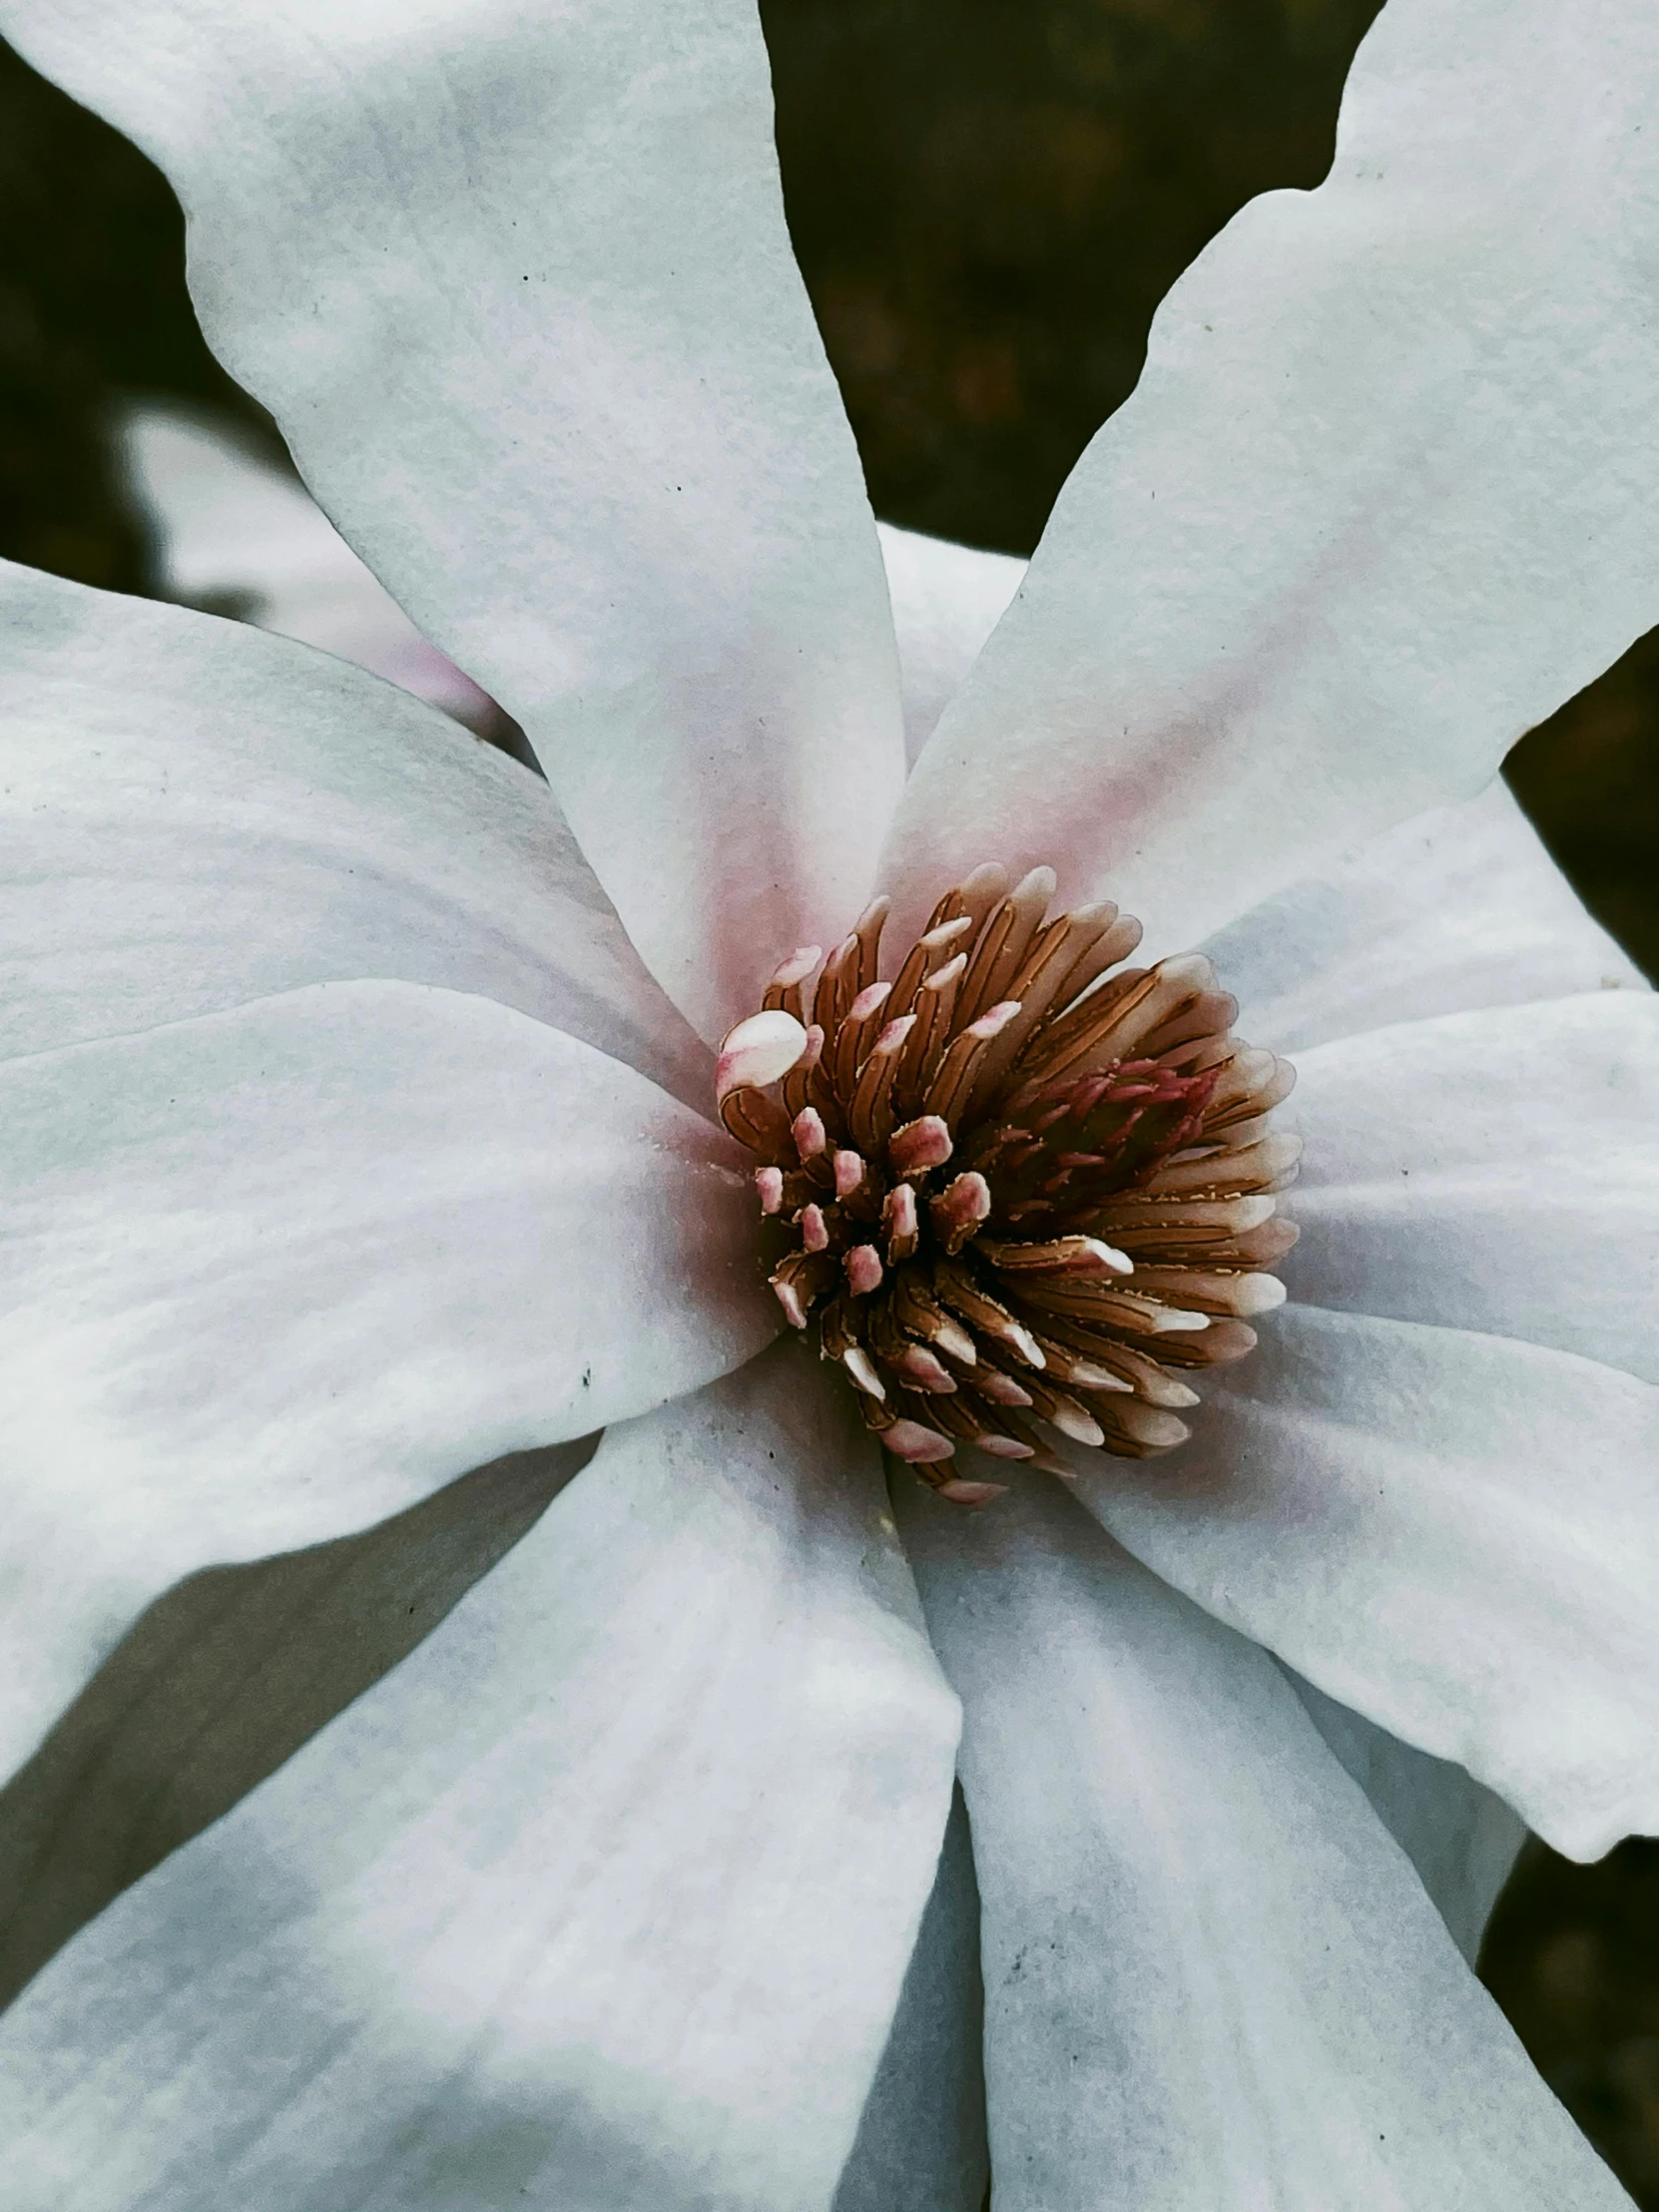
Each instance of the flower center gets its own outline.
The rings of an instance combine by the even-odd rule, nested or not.
[[[1054,1437],[1136,1458],[1169,1449],[1191,1433],[1180,1412],[1200,1401],[1180,1374],[1241,1359],[1257,1342],[1249,1321],[1283,1303],[1283,1286],[1263,1272],[1296,1241],[1273,1196],[1290,1180],[1301,1142],[1268,1129],[1268,1115],[1295,1080],[1289,1065],[1232,1037],[1236,1007],[1199,954],[1126,968],[1142,930],[1108,902],[1047,918],[1056,877],[1039,867],[1010,889],[1005,870],[987,865],[945,895],[890,980],[877,979],[886,898],[874,901],[808,990],[821,950],[804,947],[779,965],[759,1011],[727,1034],[716,1074],[723,1123],[755,1154],[770,1282],[789,1320],[846,1372],[867,1424],[929,1484],[962,1504],[985,1504],[1003,1485],[961,1478],[950,1464],[958,1442],[1071,1477]]]

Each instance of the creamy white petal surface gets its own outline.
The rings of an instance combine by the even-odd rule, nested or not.
[[[885,2046],[830,2212],[983,2212],[988,2179],[983,2051],[983,1994],[979,1964],[980,1906],[965,1808],[956,1794],[936,1876]]]
[[[1209,1619],[1124,1557],[1055,1485],[1016,1475],[1014,1493],[980,1516],[954,1515],[910,1482],[896,1493],[932,1636],[965,1708],[962,1765],[981,1893],[991,2150],[998,2212],[1611,2212],[1628,2200],[1536,2075],[1494,2004],[1469,1973],[1413,1875],[1269,1658]]]
[[[558,1490],[594,1456],[598,1434],[503,1457],[435,1490],[392,1518],[320,1544],[193,1573],[149,1607],[0,1796],[0,2005],[8,2004],[64,1943],[127,1888],[229,1811],[414,1649],[534,1524]]]
[[[318,986],[181,1024],[7,1063],[0,1071],[8,1176],[0,1207],[0,1397],[5,1404],[0,1582],[7,1596],[0,1696],[0,1770],[15,1763],[143,1604],[195,1566],[301,1545],[377,1520],[471,1466],[641,1411],[728,1371],[767,1342],[778,1324],[753,1273],[753,1191],[724,1134],[591,1048],[480,998],[379,981]]]
[[[210,343],[275,416],[320,505],[417,624],[525,727],[582,844],[650,967],[708,1036],[748,1010],[771,963],[794,943],[836,940],[865,896],[904,768],[895,664],[881,565],[854,447],[789,246],[778,183],[766,52],[751,0],[622,0],[555,11],[530,0],[276,0],[253,15],[213,0],[14,0],[0,23],[26,56],[158,158],[191,215],[194,294]]]
[[[1528,1297],[1529,1333],[1556,1341],[1538,1310],[1591,1338],[1611,1298],[1630,1322],[1620,1340],[1634,1363],[1652,1356],[1635,1288],[1653,1275],[1651,1224],[1643,1212],[1621,1226],[1604,1206],[1590,1219],[1548,1180],[1577,1114],[1600,1121],[1586,1172],[1602,1192],[1628,1171],[1633,1203],[1653,1179],[1638,1151],[1648,1130],[1635,1091],[1652,1006],[1542,1008],[1489,1034],[1433,1024],[1365,1042],[1357,1059],[1307,1048],[1413,1016],[1538,1000],[1611,985],[1646,993],[1640,973],[1582,907],[1500,782],[1476,800],[1426,813],[1375,837],[1242,916],[1204,947],[1242,1003],[1240,1029],[1257,1042],[1296,1053],[1307,1072],[1286,1114],[1309,1132],[1302,1181],[1286,1206],[1309,1230],[1286,1269],[1293,1281],[1325,1284],[1335,1271],[1392,1312],[1405,1294],[1442,1306]],[[1515,1815],[1460,1767],[1421,1752],[1299,1681],[1314,1718],[1408,1854],[1468,1956],[1522,1835]],[[883,529],[903,665],[928,666],[929,621],[955,616],[955,666],[965,671],[982,643],[998,585],[997,558]],[[1480,1265],[1466,1217],[1462,1267],[1441,1278],[1443,1220],[1423,1148],[1461,1172],[1464,1216],[1476,1199],[1487,1239],[1549,1237],[1550,1262],[1577,1274],[1562,1291],[1536,1270]],[[1414,1255],[1404,1279],[1353,1209],[1395,1199],[1391,1188],[1354,1191],[1350,1160],[1390,1142],[1413,1151],[1418,1188],[1386,1207],[1387,1223]],[[1596,1049],[1578,1066],[1579,1037],[1562,1033],[1545,1072],[1537,1059],[1551,1022],[1564,1018],[1566,1030],[1593,1032]],[[1620,1226],[1637,1274],[1631,1281],[1606,1240]],[[1569,1189],[1586,1177],[1578,1155],[1562,1160]],[[1582,1272],[1592,1266],[1599,1282],[1586,1304]],[[1571,1100],[1546,1095],[1564,1079]]]
[[[380,976],[481,993],[552,1024],[632,1065],[706,1112],[713,1068],[705,1049],[644,969],[540,780],[428,708],[324,655],[206,616],[99,592],[5,563],[0,581],[0,1050],[13,1055],[152,1026],[312,982]]]
[[[1306,1139],[1299,1181],[1287,1204],[1304,1236],[1281,1270],[1296,1301],[1510,1337],[1575,1353],[1659,1384],[1659,996],[1617,991],[1410,1022],[1325,1045],[1298,1058],[1299,1084],[1280,1119]]]
[[[877,526],[888,586],[899,659],[907,758],[913,763],[1017,589],[1027,564],[1011,556],[983,551],[882,523]]]
[[[1500,778],[1474,800],[1423,812],[1346,851],[1326,867],[1304,874],[1212,936],[1202,947],[1241,1004],[1239,1032],[1272,1049],[1295,1053],[1333,1037],[1463,1007],[1517,1002],[1606,987],[1649,988],[1618,943],[1589,916]],[[1020,561],[880,524],[878,528],[889,581],[902,676],[907,743],[913,759],[972,666],[1024,576]]]
[[[1358,1225],[1332,1181],[1332,1157],[1349,1158],[1348,1134],[1332,1111],[1330,1077],[1354,1065],[1343,1052],[1308,1049],[1416,1016],[1538,1000],[1611,986],[1645,992],[1648,985],[1614,941],[1587,915],[1500,779],[1474,801],[1428,812],[1384,832],[1240,917],[1203,947],[1241,1000],[1240,1031],[1257,1043],[1296,1054],[1304,1076],[1280,1122],[1302,1122],[1312,1144],[1286,1208],[1308,1232],[1283,1271],[1299,1285],[1342,1264]],[[1472,1961],[1489,1913],[1525,1832],[1512,1810],[1455,1764],[1429,1757],[1290,1673],[1319,1729],[1409,1856],[1464,1953]],[[1412,1147],[1429,1123],[1437,1140],[1457,1142],[1435,1084],[1441,1071],[1416,1065],[1417,1084],[1385,1080],[1393,1117],[1383,1123],[1370,1095],[1359,1101],[1364,1118]],[[1466,1136],[1503,1148],[1493,1122],[1527,1115],[1532,1068],[1510,1061],[1482,1090],[1466,1063],[1456,1084],[1458,1109],[1478,1101]],[[1365,1040],[1359,1058],[1373,1068],[1405,1037],[1423,1041],[1442,1034],[1436,1026],[1388,1032],[1388,1044]],[[1368,1304],[1397,1297],[1395,1278],[1368,1270]],[[1512,1161],[1508,1180],[1522,1211],[1533,1202],[1533,1186],[1518,1188]],[[1423,1245],[1438,1235],[1437,1217],[1424,1220]],[[1623,1020],[1590,1010],[1590,1023]],[[1519,1074],[1519,1099],[1507,1089]]]
[[[207,410],[142,398],[119,405],[114,429],[128,487],[156,543],[162,595],[179,603],[208,608],[346,658],[475,727],[490,711],[486,695],[424,638],[335,530],[292,474],[253,443],[240,424]]]
[[[1389,1833],[1406,1854],[1466,1960],[1473,1966],[1491,1911],[1526,1838],[1525,1825],[1510,1807],[1456,1764],[1430,1757],[1315,1689],[1287,1666],[1283,1670],[1331,1750],[1364,1791]]]
[[[1226,988],[1240,1000],[1239,1032],[1261,1046],[1300,1057],[1312,1046],[1397,1022],[1488,1005],[1507,1005],[1611,987],[1647,990],[1647,983],[1617,943],[1588,915],[1501,780],[1494,780],[1476,800],[1419,815],[1380,834],[1242,915],[1204,944]]]
[[[593,1462],[424,1645],[232,1814],[132,1891],[48,1967],[0,2028],[8,2206],[19,2212],[825,2212],[848,2149],[932,1879],[950,1797],[958,1715],[926,1643],[881,1488],[876,1453],[839,1388],[790,1348],[696,1397],[609,1432]]]
[[[1290,1304],[1263,1326],[1259,1349],[1212,1389],[1189,1444],[1150,1468],[1092,1454],[1076,1488],[1091,1510],[1144,1562],[1226,1622],[1265,1643],[1328,1694],[1496,1790],[1559,1851],[1591,1859],[1631,1832],[1659,1833],[1659,1783],[1651,1751],[1659,1728],[1659,1647],[1652,1595],[1659,1582],[1659,1388],[1581,1357],[1503,1338]]]
[[[1068,898],[1105,886],[1164,949],[1192,943],[1337,847],[1419,810],[1478,791],[1514,740],[1597,674],[1659,617],[1659,451],[1651,432],[1659,407],[1659,16],[1645,0],[1390,0],[1360,50],[1345,96],[1333,175],[1316,193],[1275,192],[1246,207],[1177,284],[1155,319],[1142,381],[1073,471],[1013,608],[918,763],[889,842],[889,875],[902,866],[907,910],[990,846],[1011,863],[1053,861]]]

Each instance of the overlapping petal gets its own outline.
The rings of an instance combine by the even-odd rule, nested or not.
[[[116,426],[123,471],[154,545],[161,595],[174,602],[226,614],[335,654],[434,704],[475,729],[487,725],[492,709],[485,695],[426,640],[337,533],[291,473],[248,440],[240,425],[202,410],[145,399],[130,401],[117,411]]]
[[[1425,1751],[1468,1768],[1564,1853],[1593,1858],[1630,1832],[1659,1832],[1659,1782],[1651,1752],[1659,1724],[1659,1641],[1653,1634],[1653,1591],[1659,1584],[1659,1388],[1580,1356],[1493,1336],[1290,1304],[1263,1329],[1260,1347],[1213,1390],[1189,1444],[1152,1468],[1093,1456],[1077,1487],[1089,1507],[1134,1555],[1230,1625],[1265,1643],[1325,1692]]]
[[[1659,1384],[1659,995],[1619,991],[1435,1017],[1330,1043],[1299,1058],[1299,1085],[1282,1119],[1302,1132],[1307,1150],[1291,1208],[1304,1238],[1283,1269],[1293,1297],[1312,1305],[1509,1337],[1574,1353]]]
[[[534,1524],[558,1490],[594,1456],[598,1434],[503,1457],[438,1489],[388,1520],[320,1544],[190,1575],[144,1612],[25,1765],[0,1791],[0,2006],[10,2002],[62,1945],[121,1893],[224,1815],[416,1647]]]
[[[1359,52],[1345,96],[1333,174],[1316,193],[1275,192],[1246,207],[1176,285],[1155,319],[1142,381],[1073,471],[1013,607],[916,767],[889,842],[889,863],[918,907],[992,846],[1009,862],[1054,862],[1063,896],[1109,895],[1143,918],[1158,949],[1191,944],[1336,847],[1418,811],[1479,790],[1509,747],[1659,619],[1659,551],[1649,519],[1659,492],[1659,362],[1651,338],[1659,301],[1659,21],[1644,0],[1390,0]]]
[[[882,2055],[830,2212],[983,2212],[989,2180],[983,2058],[983,1993],[979,1961],[980,1905],[965,1807],[956,1792],[935,1879]]]
[[[418,1651],[230,1816],[131,1892],[46,1970],[0,2029],[7,2188],[20,2212],[126,2212],[147,2200],[180,2212],[393,2211],[609,2212],[827,2208],[849,2146],[929,1890],[949,1802],[958,1714],[926,1645],[869,1442],[842,1396],[791,1347],[695,1397],[609,1432],[593,1462]]]
[[[478,997],[383,982],[316,986],[182,1023],[6,1063],[0,1074],[8,1175],[0,1206],[4,1283],[0,1352],[4,1660],[0,1666],[1,1768],[14,1764],[144,1603],[196,1566],[291,1547],[366,1524],[498,1454],[589,1432],[722,1375],[769,1340],[777,1321],[753,1275],[753,1194],[723,1133],[592,1048]]]
[[[330,658],[206,616],[95,592],[6,563],[0,576],[0,1046],[8,1055],[33,1052],[209,1012],[304,984],[378,976],[480,993],[552,1024],[635,1067],[702,1110],[710,1097],[707,1053],[641,964],[542,782],[428,709]]]
[[[933,1637],[965,1708],[962,1762],[983,1910],[987,2081],[997,2204],[1007,2212],[1092,2212],[1104,2203],[1160,2212],[1250,2212],[1267,2203],[1304,2212],[1613,2212],[1626,2198],[1542,2084],[1492,2003],[1468,1972],[1409,1869],[1270,1661],[1128,1561],[1057,1488],[1016,1477],[1015,1493],[979,1517],[956,1515],[908,1481],[896,1493]]]
[[[1525,1825],[1509,1806],[1457,1765],[1430,1757],[1315,1689],[1288,1667],[1285,1673],[1330,1749],[1364,1791],[1387,1831],[1406,1854],[1465,1959],[1473,1966],[1493,1907],[1526,1838]]]
[[[1475,800],[1421,814],[1368,840],[1329,866],[1303,875],[1208,940],[1203,948],[1240,1004],[1239,1030],[1253,1042],[1297,1057],[1336,1038],[1433,1015],[1599,990],[1648,987],[1626,954],[1586,912],[1500,779]]]
[[[912,765],[1018,588],[1026,565],[1013,557],[976,549],[882,523],[878,528],[898,652],[907,756]]]
[[[3,1578],[16,1589],[6,1747],[20,1753],[144,1599],[192,1567],[357,1527],[492,1454],[620,1422],[536,1528],[402,1666],[64,1951],[9,2022],[6,2172],[26,2212],[440,2209],[854,2211],[919,2189],[973,2212],[980,2178],[959,1831],[912,1954],[949,1795],[955,1712],[924,1645],[867,1437],[795,1346],[657,1413],[765,1342],[746,1192],[721,1138],[633,1069],[700,1103],[702,1055],[664,1011],[544,795],[341,670],[26,581],[16,587],[15,820],[35,860],[8,943],[31,1010],[0,1084],[14,1159]],[[1052,1486],[970,1520],[904,1489],[936,1639],[968,1701],[999,2206],[1552,2207],[1620,2201],[1475,1989],[1338,1759],[1362,1777],[1469,1941],[1504,1842],[1477,1791],[1411,1833],[1414,1759],[1330,1698],[1499,1787],[1568,1850],[1659,1822],[1647,1749],[1659,1720],[1650,1227],[1659,1189],[1637,1165],[1652,1002],[1540,999],[1632,974],[1570,903],[1501,800],[1385,836],[1222,934],[1263,1040],[1311,1050],[1301,1292],[1168,1469],[1097,1464],[1078,1487],[1105,1526],[1220,1620],[1156,1584]],[[27,48],[163,155],[193,206],[205,318],[235,367],[275,405],[327,506],[422,623],[524,720],[651,969],[707,1035],[743,1006],[776,948],[839,930],[865,888],[900,770],[890,633],[850,445],[786,249],[758,32],[743,0],[705,0],[671,27],[641,1],[559,17],[519,0],[280,1],[229,37],[218,0],[10,0]],[[1395,0],[1356,72],[1332,184],[1249,210],[1178,290],[1139,393],[1078,472],[1021,599],[927,751],[889,849],[918,900],[992,848],[1139,907],[1163,950],[1271,891],[1299,860],[1485,776],[1505,746],[1659,613],[1659,559],[1647,541],[1659,173],[1640,126],[1659,84],[1659,29],[1628,0],[1546,12],[1540,0]],[[890,545],[914,745],[1015,575]],[[1225,1620],[1304,1670],[1303,1699]]]
[[[839,936],[864,898],[903,768],[894,658],[878,551],[849,430],[790,252],[777,174],[766,53],[751,0],[639,0],[553,11],[530,0],[280,0],[230,27],[218,0],[13,0],[0,22],[26,55],[157,156],[191,214],[196,300],[210,343],[275,414],[320,504],[418,626],[526,728],[585,850],[650,967],[706,1035],[745,1012],[779,947]]]

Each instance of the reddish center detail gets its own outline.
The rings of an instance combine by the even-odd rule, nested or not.
[[[1292,1084],[1289,1067],[1232,1039],[1235,1006],[1198,955],[1123,970],[1141,929],[1106,903],[1046,918],[1055,878],[1038,868],[1011,890],[1001,868],[982,868],[943,898],[890,982],[876,975],[887,900],[877,900],[824,966],[809,1010],[805,987],[821,955],[808,947],[780,965],[759,1012],[725,1038],[716,1082],[723,1121],[762,1161],[755,1178],[768,1233],[769,1279],[792,1325],[816,1329],[822,1355],[845,1368],[867,1423],[932,1485],[963,1503],[985,1503],[1002,1485],[963,1478],[951,1464],[958,1441],[1069,1476],[1075,1471],[1044,1432],[1137,1458],[1170,1447],[1191,1433],[1179,1415],[1198,1395],[1173,1374],[1241,1358],[1257,1341],[1247,1321],[1282,1302],[1282,1286],[1262,1272],[1295,1241],[1272,1196],[1290,1178],[1298,1141],[1268,1133],[1266,1115]]]

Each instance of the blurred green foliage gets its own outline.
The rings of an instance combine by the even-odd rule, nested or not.
[[[1173,279],[1246,199],[1268,188],[1314,185],[1329,164],[1342,79],[1378,0],[763,0],[779,98],[779,136],[791,228],[863,455],[876,511],[909,526],[1008,551],[1028,551],[1076,454],[1135,383],[1152,314]],[[115,589],[143,589],[147,548],[115,482],[99,423],[112,390],[168,392],[231,409],[274,437],[266,417],[220,370],[200,338],[184,287],[183,224],[169,189],[142,156],[0,50],[0,553]],[[1587,1870],[1531,1846],[1493,1920],[1482,1970],[1544,2072],[1644,2206],[1659,2212],[1659,1845],[1633,1841]],[[1517,748],[1507,769],[1515,790],[1591,908],[1659,975],[1659,632]]]

